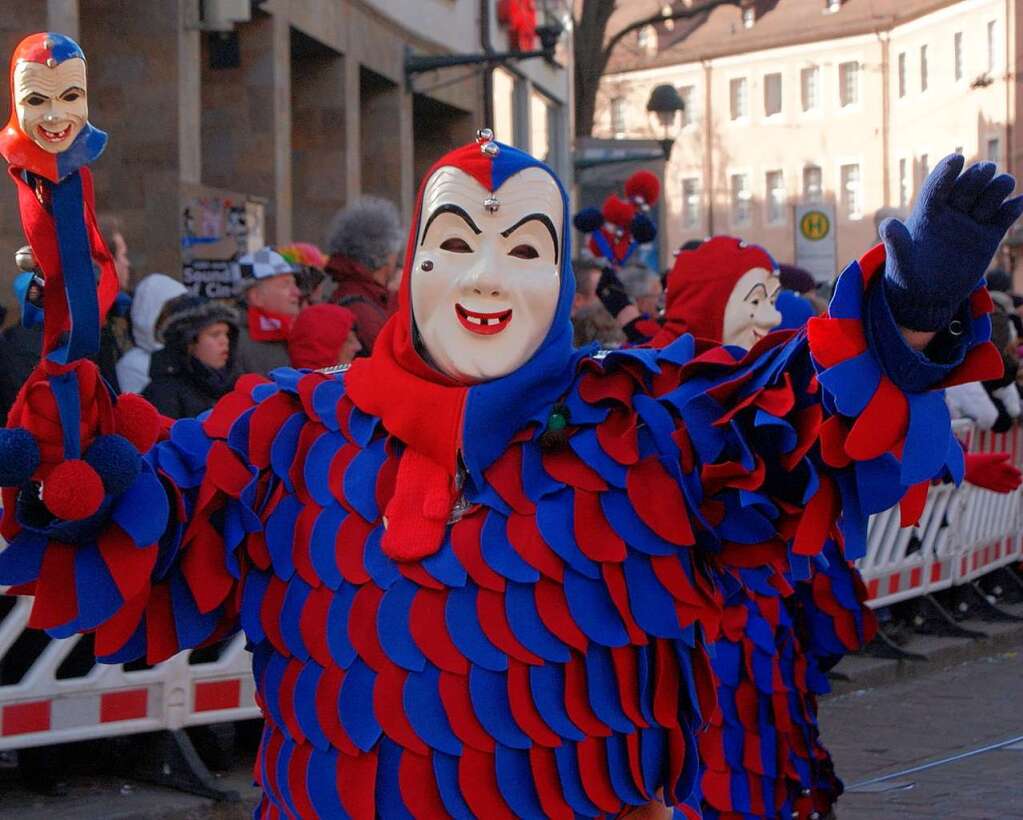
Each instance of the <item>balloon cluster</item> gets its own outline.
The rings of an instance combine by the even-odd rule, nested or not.
[[[626,263],[638,246],[653,241],[658,229],[648,213],[660,196],[660,182],[654,174],[642,169],[629,177],[624,186],[625,197],[613,194],[606,199],[602,208],[588,207],[582,209],[575,215],[573,222],[577,230],[589,235],[588,246],[594,257],[606,259],[612,266],[620,266]]]

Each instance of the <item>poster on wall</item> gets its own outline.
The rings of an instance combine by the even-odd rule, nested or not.
[[[185,197],[182,212],[181,242],[182,246],[182,281],[191,293],[213,299],[231,299],[239,294],[239,279],[236,261],[239,256],[265,246],[265,200],[258,198],[207,188],[197,188],[192,194]]]

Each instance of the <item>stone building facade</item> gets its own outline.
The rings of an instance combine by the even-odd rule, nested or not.
[[[561,135],[569,133],[570,37],[563,38],[556,65],[537,59],[513,63],[495,72],[492,101],[485,100],[491,84],[480,67],[452,68],[406,77],[406,54],[445,55],[509,49],[508,34],[497,19],[496,0],[260,0],[250,3],[250,17],[224,36],[203,30],[199,0],[0,0],[0,52],[7,55],[24,35],[39,30],[63,31],[79,40],[89,60],[90,119],[111,135],[108,150],[94,166],[98,208],[121,218],[137,276],[156,270],[178,275],[182,265],[182,238],[190,202],[213,200],[257,202],[265,216],[262,234],[267,242],[311,241],[322,245],[332,214],[363,193],[389,197],[410,219],[416,185],[427,167],[446,150],[471,138],[489,109],[508,131],[497,136],[539,153],[547,153],[558,170],[569,173],[568,147]],[[0,257],[10,260],[21,239],[13,186],[0,200]],[[0,267],[0,301],[9,304],[12,263]]]
[[[1003,169],[1020,174],[1021,139],[1015,126],[1020,96],[1020,0],[751,0],[744,9],[723,5],[697,24],[641,31],[629,48],[620,49],[601,86],[595,136],[648,137],[644,105],[653,86],[670,82],[678,87],[689,109],[666,173],[666,227],[671,245],[717,233],[731,233],[764,245],[783,263],[795,259],[795,205],[824,199],[835,205],[838,264],[855,257],[876,241],[876,225],[883,216],[908,210],[930,166],[955,149],[971,159],[996,159]],[[1003,264],[1023,264],[1023,255],[1007,249]]]

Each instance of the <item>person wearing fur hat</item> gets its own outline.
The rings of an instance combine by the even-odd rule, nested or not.
[[[328,248],[330,256],[325,269],[338,285],[329,300],[333,303],[348,308],[355,314],[359,338],[365,351],[371,352],[377,336],[384,323],[397,309],[397,300],[389,285],[394,276],[404,236],[398,211],[394,204],[387,200],[375,197],[363,197],[337,214],[331,227]]]
[[[239,331],[235,356],[238,372],[266,374],[277,368],[289,366],[287,339],[293,322],[301,307],[301,292],[295,279],[300,270],[273,248],[266,247],[238,259],[238,267],[245,315]]]
[[[171,418],[194,416],[211,408],[219,398],[231,390],[235,379],[231,356],[239,333],[237,313],[227,305],[201,297],[185,294],[170,300],[166,305],[157,324],[157,337],[165,346],[151,355],[150,382],[143,394],[162,414]]]

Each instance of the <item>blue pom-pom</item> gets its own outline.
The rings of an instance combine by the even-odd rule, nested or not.
[[[644,213],[637,213],[633,219],[631,225],[631,232],[636,242],[643,244],[653,241],[656,237],[657,233],[657,228],[654,222]]]
[[[18,428],[0,428],[0,487],[19,487],[27,482],[40,465],[40,454],[38,446],[29,430]]]
[[[112,496],[118,496],[129,488],[137,478],[141,469],[141,456],[135,447],[125,438],[119,435],[107,435],[96,438],[83,458],[101,477],[106,492]]]
[[[573,219],[573,223],[577,230],[583,233],[590,233],[600,228],[605,220],[600,210],[594,207],[586,207],[579,211]]]

